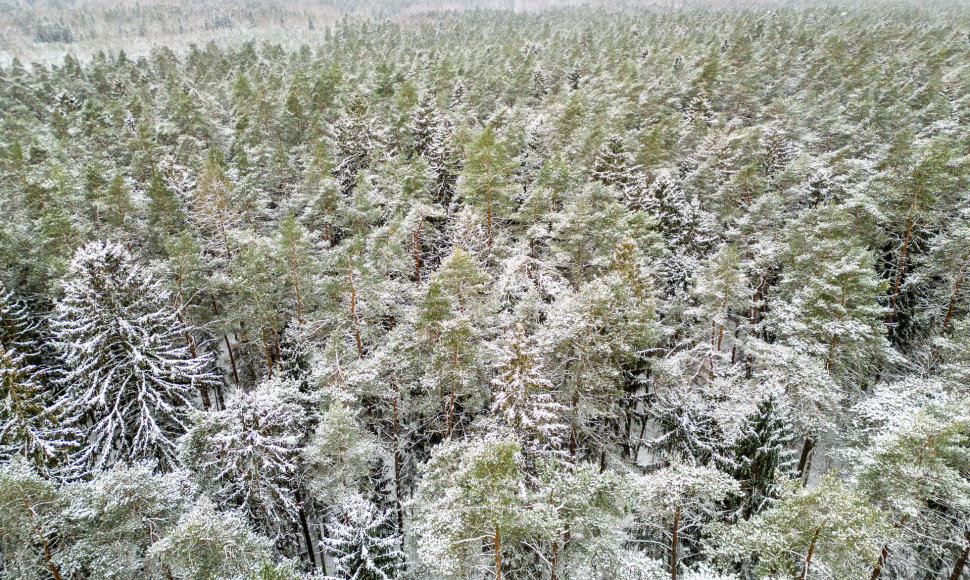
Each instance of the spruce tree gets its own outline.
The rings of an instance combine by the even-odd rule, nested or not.
[[[401,537],[394,531],[393,514],[392,510],[383,510],[358,493],[346,498],[335,512],[333,520],[327,527],[327,535],[322,542],[333,558],[335,576],[349,580],[390,580],[396,577],[403,568],[404,554],[400,551]]]
[[[504,424],[508,426],[519,438],[524,449],[534,453],[555,453],[565,445],[566,426],[559,420],[566,408],[556,402],[552,392],[553,384],[540,373],[538,353],[520,322],[506,338],[497,368],[498,374],[492,381],[494,393],[493,410]]]
[[[171,306],[167,291],[118,244],[95,242],[79,249],[71,263],[62,298],[58,301],[52,323],[52,330],[65,372],[57,380],[63,392],[55,405],[63,422],[84,431],[84,440],[74,459],[83,468],[102,468],[118,461],[155,460],[161,469],[171,469],[175,464],[176,439],[186,431],[188,413],[195,406],[193,400],[196,389],[217,383],[206,357],[192,357],[184,338],[184,326]]]

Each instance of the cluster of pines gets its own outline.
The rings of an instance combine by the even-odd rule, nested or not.
[[[18,62],[0,68],[0,578],[7,580],[572,580],[965,579],[970,540],[970,17],[966,6],[883,5],[760,9],[578,9],[429,13],[410,21],[346,19],[320,32],[319,44],[290,48],[261,43],[156,48],[136,58],[117,50],[49,65]]]

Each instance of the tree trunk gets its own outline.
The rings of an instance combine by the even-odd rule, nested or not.
[[[297,312],[297,319],[300,324],[303,324],[302,311],[302,300],[301,291],[299,283],[299,278],[297,270],[297,261],[295,244],[290,243],[290,250],[291,272],[295,289]]]
[[[264,347],[264,350],[268,367],[268,377],[271,378],[273,377],[273,372],[274,368],[271,349],[266,335],[266,328],[261,326],[261,336]]]
[[[810,455],[817,442],[811,437],[806,438],[802,449],[798,465],[798,473],[803,486],[805,485],[807,478],[807,474],[810,467]]]
[[[556,572],[558,553],[558,538],[553,542],[552,551],[552,556],[550,566],[550,580],[557,580],[557,572]]]
[[[355,340],[359,358],[363,358],[363,350],[361,337],[359,329],[359,323],[356,312],[356,291],[353,276],[353,264],[351,260],[348,267],[348,278],[350,286],[350,309],[354,332]]]
[[[825,367],[826,371],[830,371],[833,361],[835,352],[838,342],[838,335],[837,333],[832,336],[826,360]]]
[[[676,505],[672,529],[671,554],[671,580],[677,580],[678,555],[677,551],[678,545],[678,536],[680,520],[680,506]]]
[[[228,335],[224,335],[224,339],[227,349],[231,365],[234,381],[237,387],[238,387],[240,383],[237,368],[233,351],[232,347],[229,340]]]
[[[882,548],[880,555],[874,568],[870,580],[878,580],[881,574],[882,568],[889,554],[889,545],[887,541]],[[903,526],[908,519],[908,514],[902,517],[899,521],[894,524],[893,529],[897,530]],[[922,455],[919,462],[922,463]]]
[[[880,555],[874,568],[870,580],[876,580],[880,577],[883,564],[884,564],[889,552],[889,543],[883,545]]]
[[[959,290],[964,280],[963,272],[967,259],[970,255],[964,257],[958,269],[959,273],[954,285],[953,294],[949,302],[945,318],[940,330],[940,335],[944,334],[952,318],[959,295]]]
[[[395,396],[393,406],[394,417],[393,428],[394,454],[395,499],[395,503],[398,526],[398,532],[401,534],[402,550],[404,541],[403,513],[402,494],[401,467],[400,439],[399,432],[399,404],[398,385],[394,383]]]
[[[413,235],[414,246],[413,251],[414,256],[415,272],[414,277],[416,283],[420,283],[421,279],[420,272],[421,268],[420,241],[420,235],[424,219],[424,215],[420,213],[418,225],[414,234]]]
[[[303,501],[299,490],[295,490],[295,497],[297,504],[302,534],[307,548],[307,554],[312,570],[316,570],[316,561],[308,524],[305,512],[303,505]]]
[[[496,580],[502,580],[501,555],[501,546],[499,528],[497,522],[494,526],[494,560],[495,564]]]
[[[452,438],[456,392],[456,380],[453,374],[451,384],[450,395],[446,434],[448,439]],[[457,373],[457,369],[459,360],[459,347],[456,342],[455,348],[455,352],[453,360],[453,372]]]
[[[324,577],[328,576],[326,562],[326,553],[325,546],[321,546],[321,567]],[[321,544],[323,539],[327,534],[326,524],[324,523],[321,529]]]
[[[915,208],[915,198],[912,207],[910,211],[910,215],[907,222],[907,227],[901,252],[897,274],[894,283],[892,294],[891,294],[889,307],[890,311],[888,316],[889,322],[893,322],[895,304],[898,298],[898,293],[904,271],[907,261],[907,253],[912,231],[913,223],[913,217],[912,213]]]
[[[804,565],[800,579],[802,580],[806,580],[808,577],[809,568],[810,564],[818,537],[822,529],[821,525],[815,532],[811,541],[805,560]]]
[[[967,544],[955,564],[951,574],[948,580],[959,580],[963,573],[967,561],[970,554],[970,530],[968,530],[965,535],[965,540]]]
[[[40,526],[36,521],[36,515],[26,496],[23,496],[23,503],[27,509],[30,520],[41,542],[44,553],[45,560],[53,576],[54,580],[62,580],[58,569],[53,561],[50,546],[45,537]]]
[[[488,185],[486,192],[486,225],[487,245],[488,253],[490,253],[492,246],[492,200],[491,185]]]

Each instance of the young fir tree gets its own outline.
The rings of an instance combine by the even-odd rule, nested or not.
[[[502,421],[520,440],[523,448],[532,453],[555,453],[565,445],[566,426],[559,420],[565,408],[554,399],[552,383],[541,374],[538,353],[520,322],[506,338],[504,348],[497,365],[498,374],[492,381],[494,396],[492,408]]]
[[[83,468],[102,468],[118,461],[154,459],[164,471],[175,466],[176,438],[186,431],[188,413],[194,406],[193,397],[201,387],[215,384],[217,379],[209,370],[212,362],[202,357],[192,357],[184,338],[185,333],[164,287],[133,260],[126,250],[117,244],[96,242],[80,248],[71,263],[62,298],[57,302],[51,329],[65,370],[57,380],[63,391],[56,405],[62,421],[83,431],[84,439],[74,459]]]
[[[15,456],[21,456],[29,460],[36,471],[46,474],[59,463],[72,447],[77,434],[74,429],[61,425],[51,408],[51,401],[46,388],[39,382],[37,368],[26,363],[26,357],[12,348],[5,350],[0,342],[0,460],[9,460]]]
[[[741,490],[736,507],[739,516],[746,519],[766,508],[776,496],[779,483],[793,474],[792,442],[793,438],[791,429],[778,407],[778,402],[770,395],[758,403],[756,411],[746,417],[741,427],[740,435],[733,445],[734,459],[731,474],[740,484]]]
[[[426,91],[421,97],[410,118],[409,132],[411,139],[411,150],[414,155],[427,156],[431,154],[431,148],[440,119],[436,105],[434,92]]]
[[[403,568],[404,554],[400,551],[401,539],[394,529],[393,510],[383,510],[360,494],[356,493],[346,497],[335,512],[334,520],[327,526],[327,535],[322,542],[333,558],[335,576],[349,580],[390,580],[396,577]]]
[[[600,147],[593,162],[592,177],[603,184],[615,187],[630,209],[643,209],[646,202],[643,196],[642,178],[639,174],[640,167],[636,165],[632,155],[625,150],[622,139],[617,135],[611,135]]]

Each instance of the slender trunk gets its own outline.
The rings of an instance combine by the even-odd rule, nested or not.
[[[486,223],[487,245],[488,252],[490,253],[492,246],[492,198],[491,185],[489,185],[486,191]]]
[[[261,327],[261,336],[264,347],[264,350],[268,367],[268,377],[271,378],[273,377],[273,371],[274,367],[273,363],[272,354],[269,343],[267,339],[265,327]]]
[[[316,561],[308,524],[303,504],[302,497],[298,489],[295,494],[302,533],[306,545],[308,558],[311,566],[311,570],[316,570]]]
[[[810,455],[816,444],[815,439],[808,437],[810,438],[806,438],[802,449],[798,465],[798,469],[799,477],[803,485],[806,483],[807,475],[810,465]]]
[[[359,358],[363,358],[363,350],[361,337],[359,329],[359,323],[356,311],[356,290],[353,277],[353,264],[351,260],[348,267],[348,278],[350,286],[350,309],[354,332],[355,340]]]
[[[717,342],[716,343],[716,350],[720,353],[724,331],[724,324],[722,321],[719,325]],[[726,307],[728,298],[728,294],[726,290],[725,292],[721,307],[724,314],[726,317]]]
[[[324,577],[328,576],[327,568],[326,563],[326,552],[325,547],[322,542],[323,538],[327,535],[327,530],[325,522],[321,528],[321,567]]]
[[[804,565],[800,579],[805,580],[807,579],[811,560],[812,558],[816,543],[822,529],[821,525],[815,532],[811,541],[805,560]]]
[[[414,244],[413,251],[415,270],[414,278],[416,283],[420,283],[421,279],[420,273],[421,267],[421,257],[420,250],[421,246],[420,241],[420,235],[424,220],[424,215],[420,213],[418,225],[413,235],[413,240]]]
[[[964,279],[963,273],[967,258],[970,257],[969,254],[962,259],[958,270],[959,274],[954,284],[953,293],[949,302],[945,318],[940,330],[940,335],[944,334],[948,327],[954,313],[956,304],[959,296],[959,291]]]
[[[961,553],[955,564],[951,574],[948,580],[959,580],[962,575],[968,559],[970,555],[970,530],[968,530],[965,535],[965,540],[968,544]]]
[[[29,518],[36,533],[41,542],[44,553],[45,560],[53,576],[54,580],[62,580],[57,566],[53,563],[50,546],[39,525],[36,520],[36,515],[26,496],[23,496],[23,502],[28,512]]]
[[[207,385],[203,382],[199,384],[199,389],[203,404],[205,410],[210,410],[211,402]],[[193,359],[197,358],[197,351],[194,339],[186,329],[183,333],[190,350],[190,354]],[[176,317],[185,328],[185,323],[180,313]]]
[[[577,392],[573,394],[572,401],[571,414],[573,418],[571,422],[569,451],[571,459],[575,459],[577,448],[577,429],[575,417],[579,401],[579,394]]]
[[[834,333],[831,339],[826,361],[825,367],[826,371],[830,371],[833,361],[835,352],[838,342],[838,334]]]
[[[399,427],[399,402],[398,387],[395,382],[394,387],[395,396],[393,404],[394,421],[393,426],[394,456],[395,497],[395,503],[398,526],[398,530],[401,535],[402,549],[404,540],[402,492],[401,469],[401,461]]]
[[[291,273],[295,290],[297,306],[297,319],[300,324],[303,324],[302,311],[302,300],[301,291],[299,283],[299,278],[297,270],[297,260],[295,244],[291,243],[290,246],[290,251]]]
[[[556,572],[558,553],[558,537],[553,543],[552,549],[552,553],[550,567],[550,580],[557,580],[557,570]]]
[[[881,574],[882,569],[889,554],[889,545],[887,541],[881,549],[880,555],[874,568],[870,580],[878,580]],[[897,530],[902,527],[904,523],[908,520],[909,515],[904,515],[899,521],[894,524],[893,529]],[[920,458],[920,465],[922,462],[922,455]],[[917,494],[917,500],[919,495]]]
[[[227,349],[233,374],[234,381],[237,387],[239,386],[239,378],[233,350],[227,334],[224,334],[224,339]],[[218,304],[214,295],[209,294],[212,302],[213,311],[216,316],[219,316]]]
[[[452,436],[454,416],[456,393],[456,383],[455,372],[457,374],[459,358],[459,346],[457,342],[455,345],[455,352],[453,362],[453,373],[451,381],[451,385],[447,423],[447,437],[449,440]]]
[[[234,355],[232,347],[228,337],[228,335],[224,335],[224,339],[227,349],[231,365],[234,381],[238,388],[240,382]]]
[[[913,212],[915,208],[915,198],[912,206],[909,217],[907,221],[907,227],[901,252],[897,274],[895,279],[892,293],[890,299],[889,310],[889,321],[892,322],[894,315],[894,308],[898,297],[898,293],[903,273],[907,263],[907,253],[913,226]]]
[[[496,580],[502,580],[501,554],[501,548],[499,528],[497,522],[494,526],[494,557],[496,576]]]
[[[217,410],[225,409],[225,403],[223,391],[223,381],[219,381],[215,383],[216,393],[216,400],[218,405]]]
[[[580,288],[583,282],[584,273],[582,253],[583,248],[581,242],[577,249],[577,280],[576,285],[577,289]]]
[[[677,551],[678,547],[678,536],[681,513],[679,503],[675,509],[672,531],[671,552],[671,580],[677,580],[678,555]]]
[[[878,559],[873,570],[870,580],[878,580],[881,574],[882,567],[885,561],[888,556],[889,550],[889,543],[883,545]]]

